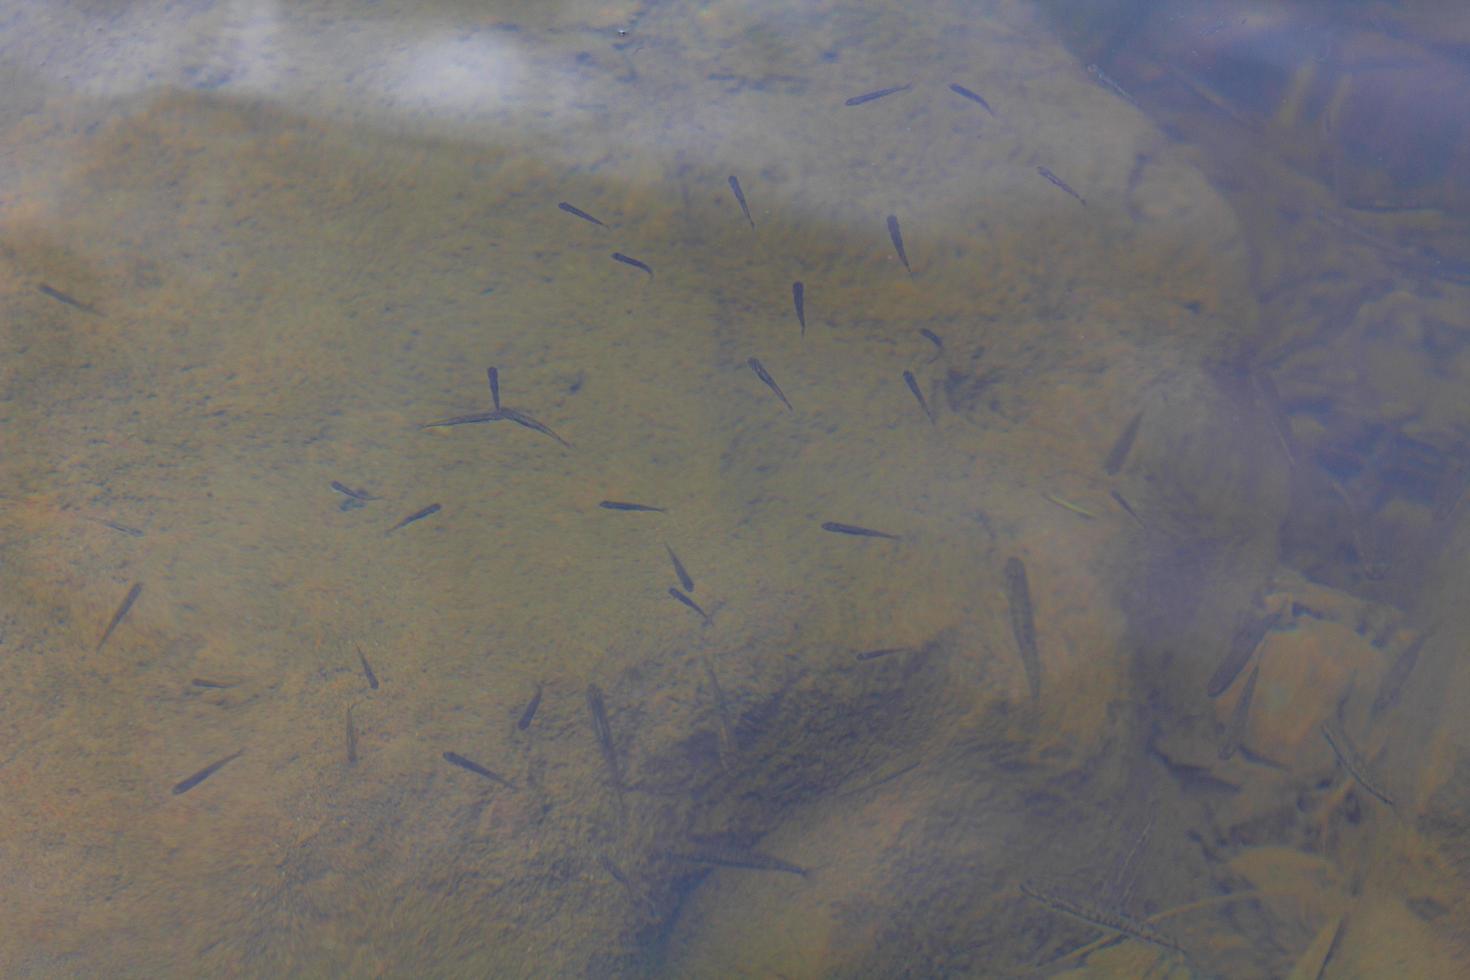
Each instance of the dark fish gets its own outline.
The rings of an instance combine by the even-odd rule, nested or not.
[[[601,227],[607,227],[602,221],[566,202],[560,202],[557,207],[567,213],[568,213]]]
[[[1079,194],[1047,168],[1043,166],[1037,166],[1037,172],[1050,182],[1076,199],[1086,207],[1086,201]]]
[[[604,500],[599,503],[599,507],[610,510],[628,512],[656,512],[661,513],[666,512],[666,508],[636,503]]]
[[[751,850],[713,845],[703,845],[684,850],[667,852],[669,857],[687,862],[745,869],[779,871],[790,873],[805,877],[809,874],[808,870],[781,859]]]
[[[919,328],[918,332],[935,346],[938,351],[942,352],[944,348],[943,340],[934,332],[926,328]]]
[[[497,408],[491,411],[467,414],[429,422],[421,424],[420,428],[444,427],[503,420],[507,417],[502,410]]]
[[[919,767],[922,763],[916,761],[859,786],[836,794],[837,798],[853,796],[887,783]]]
[[[1366,774],[1362,759],[1343,733],[1334,729],[1329,721],[1321,725],[1321,731],[1339,761],[1354,780],[1372,795],[1391,807],[1396,806],[1395,801],[1376,785]]]
[[[855,525],[832,521],[822,523],[821,527],[824,531],[862,537],[882,538],[893,540],[899,540],[901,536]]]
[[[42,282],[38,287],[41,293],[64,304],[85,312],[95,315],[102,315],[94,306],[82,302],[69,295]]]
[[[134,537],[140,537],[144,536],[145,531],[111,521],[101,521],[103,525],[119,532]]]
[[[180,795],[194,788],[210,777],[227,764],[242,755],[245,750],[242,749],[211,764],[176,784],[172,788],[172,794]]]
[[[951,83],[948,87],[951,91],[963,97],[980,105],[994,117],[995,113],[990,105],[983,97],[969,89],[956,83]]]
[[[649,922],[662,916],[659,908],[653,899],[642,891],[606,854],[599,854],[599,862],[607,872],[625,891],[629,900]]]
[[[670,587],[667,592],[682,604],[699,614],[706,623],[710,623],[710,616],[691,598],[676,588]]]
[[[615,252],[610,255],[614,260],[633,267],[645,272],[651,277],[654,275],[653,270],[646,264],[636,259],[621,253]]]
[[[1027,678],[1028,684],[1033,701],[1039,699],[1041,684],[1041,664],[1035,635],[1034,616],[1027,574],[1024,564],[1018,557],[1013,556],[1007,559],[1004,571],[1010,618],[1014,636]]]
[[[623,795],[623,782],[602,694],[599,688],[593,684],[589,684],[586,693],[586,699],[595,736],[621,806]]]
[[[493,366],[487,368],[487,375],[489,387],[492,395],[492,402],[495,410],[499,411],[501,407],[498,373],[498,369]]]
[[[935,417],[919,387],[912,371],[904,370],[903,375],[906,385],[917,400],[921,408],[933,425],[936,421]]]
[[[1223,742],[1220,747],[1218,755],[1221,760],[1228,760],[1233,757],[1243,740],[1248,722],[1248,718],[1259,671],[1259,662],[1252,669],[1239,698],[1232,711]]]
[[[515,785],[500,775],[457,753],[451,751],[447,751],[442,754],[445,761],[471,772],[513,789]]]
[[[379,682],[359,646],[355,645],[357,650],[364,675],[369,684],[371,690],[377,690],[379,686]]]
[[[1133,445],[1141,423],[1142,415],[1141,411],[1133,417],[1115,442],[1104,462],[1103,467],[1106,474],[1115,475],[1120,471]]]
[[[632,884],[623,871],[605,854],[599,854],[599,860],[603,867],[610,875],[616,881],[625,887],[631,888]]]
[[[912,84],[891,87],[848,98],[844,103],[845,106],[856,106],[880,99],[890,95],[910,89]]]
[[[1145,524],[1128,502],[1115,489],[1109,493],[1115,501],[1122,509],[1136,520],[1141,525]]]
[[[1215,698],[1222,694],[1231,686],[1278,619],[1278,613],[1261,617],[1255,617],[1238,628],[1232,638],[1231,647],[1211,677],[1207,685],[1208,697]]]
[[[544,687],[538,683],[533,696],[523,711],[517,723],[517,729],[524,731],[528,729],[538,709],[541,702]]]
[[[1371,716],[1375,719],[1396,701],[1416,664],[1420,652],[1431,633],[1426,632],[1420,634],[1395,660],[1383,677],[1378,693],[1371,707]]]
[[[772,390],[789,410],[795,411],[791,404],[772,377],[757,358],[751,357],[747,361],[748,365],[761,381]]]
[[[197,678],[191,679],[191,684],[196,687],[208,689],[226,689],[235,685],[231,683],[217,682],[205,679]]]
[[[732,191],[744,215],[749,222],[753,229],[755,225],[740,185],[736,176],[731,175],[728,180]]]
[[[893,214],[887,217],[887,225],[891,240],[897,253],[909,274],[912,275],[912,270],[904,246],[898,220]]]
[[[681,585],[686,592],[691,592],[695,590],[695,584],[680,560],[670,547],[666,543],[666,550],[670,558],[677,577]]]
[[[903,647],[901,648],[885,648],[856,653],[853,657],[859,661],[864,661],[886,657],[891,655],[910,652],[910,648]]]
[[[442,508],[440,504],[434,503],[406,517],[385,532],[385,536],[394,532],[410,524],[423,519],[439,512]]]
[[[736,744],[729,718],[726,702],[711,662],[707,657],[701,660],[714,697],[719,728],[717,748],[722,766],[727,770],[733,769],[736,751]]]
[[[103,646],[133,606],[141,594],[142,588],[141,583],[134,583],[131,587],[120,605],[109,622],[96,647],[96,652],[100,652]]]
[[[378,498],[364,491],[352,489],[338,481],[334,480],[330,482],[330,488],[352,499],[360,501],[369,501],[378,499]]]
[[[806,324],[804,312],[804,284],[800,281],[795,281],[792,286],[792,291],[795,309],[801,329],[802,336],[805,334]]]
[[[355,706],[348,706],[346,713],[346,758],[348,766],[354,766],[358,760],[357,745],[357,733],[353,718],[353,710]]]
[[[571,448],[571,444],[544,424],[523,412],[516,409],[507,407],[499,410],[501,418],[511,421],[552,438],[566,448]]]
[[[1125,935],[1137,940],[1175,952],[1183,952],[1180,946],[1144,922],[1118,912],[1066,899],[1049,892],[1044,892],[1024,882],[1019,886],[1023,895],[1057,912],[1079,920],[1096,927]]]

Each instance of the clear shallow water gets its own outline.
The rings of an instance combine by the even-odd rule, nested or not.
[[[1416,128],[1405,111],[1465,71],[1457,29],[1404,8],[1247,9],[1202,20],[1186,7],[936,6],[610,5],[594,7],[138,8],[121,17],[17,5],[5,101],[3,457],[0,461],[6,879],[25,904],[0,930],[7,974],[996,976],[1079,969],[1102,975],[1452,975],[1464,956],[1457,590],[1463,494],[1463,199],[1440,155],[1387,152],[1454,126],[1452,111]]]

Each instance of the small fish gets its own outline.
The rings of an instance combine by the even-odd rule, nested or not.
[[[1137,862],[1156,825],[1157,817],[1157,810],[1150,810],[1147,818],[1128,851],[1124,854],[1107,881],[1104,884],[1100,895],[1110,901],[1115,903],[1117,907],[1126,908],[1131,896],[1137,875]]]
[[[589,684],[586,691],[586,699],[595,736],[621,807],[623,796],[623,782],[602,694],[599,688],[594,684]]]
[[[134,583],[124,598],[108,624],[96,646],[96,652],[100,652],[104,645],[131,609],[141,594],[142,588],[142,583]]]
[[[1047,168],[1043,166],[1036,167],[1038,173],[1050,182],[1076,199],[1084,206],[1086,206],[1086,202],[1084,198]]]
[[[890,782],[919,767],[922,763],[917,761],[903,766],[896,770],[851,789],[836,794],[837,799],[854,796]]]
[[[705,623],[710,623],[710,616],[691,598],[676,588],[670,587],[667,592],[675,599],[701,616]]]
[[[100,522],[106,527],[133,537],[142,537],[145,533],[143,530],[124,525],[117,522],[104,520]]]
[[[604,500],[599,503],[599,507],[610,510],[628,512],[655,512],[662,513],[666,512],[666,508],[638,503]]]
[[[497,408],[493,411],[473,413],[428,422],[420,425],[421,429],[436,427],[444,427],[503,420],[507,417],[502,410]]]
[[[1246,731],[1249,713],[1259,671],[1259,662],[1252,669],[1232,713],[1226,731],[1225,738],[1219,749],[1218,756],[1223,762],[1232,758],[1243,741]]]
[[[457,753],[451,751],[447,751],[442,754],[445,761],[471,772],[513,789],[515,785],[500,775]]]
[[[1127,458],[1136,438],[1141,422],[1143,413],[1141,411],[1133,417],[1115,442],[1104,462],[1103,467],[1106,474],[1115,475],[1120,471]]]
[[[1184,952],[1180,946],[1144,922],[1116,912],[1069,900],[1048,892],[1042,891],[1024,882],[1019,886],[1023,895],[1057,912],[1109,931],[1122,934],[1143,942],[1176,952]]]
[[[911,83],[870,92],[849,98],[844,102],[844,106],[857,106],[889,96],[910,89]]]
[[[209,778],[227,764],[242,755],[245,750],[242,749],[207,766],[194,774],[179,782],[172,787],[172,795],[180,795],[194,788]]]
[[[522,731],[527,730],[532,722],[541,702],[543,691],[543,685],[538,683],[532,697],[518,719],[517,728]]]
[[[571,448],[571,444],[547,426],[534,418],[519,410],[507,407],[498,410],[499,416],[552,438],[566,448]]]
[[[1014,637],[1027,678],[1028,684],[1033,701],[1039,699],[1042,678],[1040,657],[1035,634],[1034,615],[1027,574],[1024,564],[1020,558],[1013,556],[1006,561],[1004,573],[1010,618]]]
[[[821,528],[826,531],[854,536],[900,540],[900,536],[895,534],[875,530],[855,525],[832,521],[822,523]]]
[[[651,278],[654,274],[650,266],[643,262],[619,252],[615,252],[610,255],[614,260],[646,272]]]
[[[864,661],[876,659],[898,654],[910,652],[910,648],[904,647],[898,648],[886,648],[867,651],[854,654],[854,659],[858,661]]]
[[[746,363],[760,380],[770,388],[790,411],[794,411],[792,405],[772,377],[757,358],[751,356]]]
[[[695,585],[692,579],[676,554],[672,551],[671,547],[666,544],[666,548],[674,569],[676,575],[683,589],[687,592],[693,592],[695,589]]]
[[[629,900],[649,922],[660,917],[659,907],[649,895],[644,893],[610,857],[604,853],[599,855],[599,862],[607,873],[624,889]]]
[[[1376,785],[1366,774],[1362,759],[1343,733],[1334,729],[1329,721],[1321,724],[1321,731],[1337,758],[1353,779],[1369,793],[1391,807],[1396,807],[1395,801]]]
[[[195,678],[190,681],[193,686],[206,689],[226,689],[233,686],[233,683],[218,682],[206,679]]]
[[[346,711],[346,758],[348,766],[354,766],[358,760],[357,745],[357,733],[353,717],[354,706],[349,706]]]
[[[1136,108],[1140,108],[1137,102],[1115,81],[1110,77],[1096,64],[1087,64],[1087,70],[1098,82],[1111,90]]]
[[[944,348],[943,340],[936,333],[926,328],[919,328],[918,332],[926,339],[930,341],[939,352],[943,352]]]
[[[936,422],[935,416],[928,404],[912,372],[905,369],[903,376],[905,382],[911,392],[917,400],[921,408],[932,424]]]
[[[980,105],[994,117],[996,115],[990,105],[983,97],[969,89],[956,83],[951,83],[948,87],[951,91],[967,99]]]
[[[1420,634],[1396,659],[1385,673],[1380,685],[1379,691],[1370,709],[1371,716],[1375,719],[1396,701],[1415,666],[1421,650],[1431,633],[1427,632]]]
[[[602,221],[566,202],[561,202],[557,205],[559,209],[601,227],[607,227]]]
[[[1089,520],[1094,519],[1096,515],[1082,506],[1048,492],[1044,492],[1040,495],[1049,502]]]
[[[666,852],[668,856],[681,861],[743,869],[781,871],[807,877],[809,870],[775,857],[751,850],[713,845],[703,845],[683,850]]]
[[[713,694],[719,726],[717,749],[722,766],[727,770],[733,769],[736,753],[736,744],[729,718],[726,702],[711,661],[705,656],[702,663]]]
[[[1251,372],[1251,381],[1261,396],[1269,418],[1290,465],[1295,467],[1302,454],[1291,427],[1290,418],[1273,380],[1264,369]]]
[[[792,286],[792,291],[795,309],[803,337],[806,329],[806,322],[804,312],[804,284],[800,281],[795,281]]]
[[[887,219],[887,225],[892,243],[907,272],[912,276],[912,270],[905,250],[897,217],[891,214]]]
[[[487,368],[487,375],[489,387],[492,395],[492,401],[495,411],[501,411],[501,405],[498,372],[498,368],[491,366]]]
[[[744,215],[747,219],[753,229],[755,225],[746,200],[736,176],[732,175],[728,178],[729,185]]]
[[[1230,687],[1278,620],[1278,613],[1260,617],[1253,617],[1238,628],[1232,638],[1230,649],[1220,663],[1207,684],[1207,695],[1211,698],[1217,698]]]
[[[1141,526],[1146,526],[1143,521],[1127,501],[1115,489],[1109,493],[1115,501],[1122,509],[1136,520]]]
[[[599,860],[603,867],[614,880],[625,887],[631,888],[632,884],[624,872],[605,854],[599,854]]]
[[[371,690],[377,690],[379,686],[378,680],[365,657],[363,652],[360,647],[355,644],[363,672]]]
[[[81,302],[70,295],[43,283],[38,286],[38,290],[45,295],[75,309],[95,315],[102,315],[94,306]]]
[[[330,488],[335,491],[342,494],[351,499],[365,502],[375,500],[379,498],[364,491],[354,489],[349,487],[338,481],[334,480],[330,482]]]
[[[394,532],[410,524],[423,519],[439,512],[442,508],[440,504],[434,503],[407,516],[385,532],[385,536]]]

